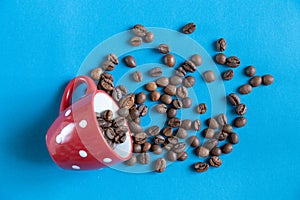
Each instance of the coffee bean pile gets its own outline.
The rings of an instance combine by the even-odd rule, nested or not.
[[[102,67],[106,72],[102,72],[101,68],[95,68],[91,73],[92,78],[98,81],[97,88],[107,92],[119,104],[118,116],[113,120],[110,111],[105,111],[102,116],[97,117],[99,124],[107,141],[112,147],[124,141],[124,123],[128,123],[133,141],[133,154],[131,158],[125,162],[126,165],[133,166],[138,162],[144,165],[149,163],[151,159],[151,153],[159,155],[166,151],[165,156],[156,160],[155,169],[158,173],[166,170],[166,159],[172,162],[185,160],[189,157],[185,149],[189,146],[193,147],[196,155],[201,158],[206,158],[206,162],[198,162],[193,165],[196,172],[206,172],[210,167],[219,167],[222,165],[221,154],[228,154],[232,152],[233,146],[239,142],[239,138],[233,127],[238,128],[245,126],[247,122],[245,115],[247,111],[247,106],[241,102],[240,98],[237,94],[232,93],[227,96],[228,101],[234,107],[235,111],[238,116],[234,119],[232,126],[228,121],[227,115],[223,113],[205,120],[207,127],[201,132],[205,140],[201,143],[200,139],[197,135],[188,137],[188,130],[193,130],[197,132],[201,130],[201,120],[181,119],[176,117],[179,110],[190,108],[194,105],[187,90],[196,84],[196,78],[192,75],[202,63],[201,55],[195,54],[176,67],[176,58],[171,52],[171,47],[167,44],[160,44],[157,48],[158,53],[164,54],[162,61],[167,67],[174,68],[175,75],[169,77],[163,76],[162,68],[158,67],[151,68],[148,72],[151,77],[158,77],[155,81],[149,82],[144,85],[144,89],[150,93],[147,97],[146,92],[132,93],[128,93],[126,87],[122,85],[115,87],[113,76],[106,71],[112,71],[119,62],[117,56],[113,54],[109,54]],[[215,63],[228,66],[230,69],[226,70],[222,75],[223,79],[227,81],[231,80],[234,76],[234,68],[239,67],[241,63],[239,58],[235,56],[228,57],[223,53],[226,49],[227,44],[225,38],[220,38],[216,43],[216,50],[220,52],[215,56]],[[154,125],[146,130],[140,125],[142,117],[146,116],[148,112],[148,107],[144,104],[147,98],[151,101],[156,103],[155,110],[157,113],[166,114],[168,118],[166,124],[161,130],[159,126]],[[252,91],[252,87],[256,87],[262,84],[267,85],[273,84],[274,80],[273,75],[255,76],[256,70],[254,66],[250,66],[245,69],[245,74],[251,78],[248,83],[240,86],[238,90],[240,94],[247,94]],[[145,42],[152,42],[154,39],[154,34],[150,32],[141,24],[137,24],[132,29],[135,36],[130,39],[130,44],[134,46],[138,46],[142,44],[143,38]],[[210,83],[216,81],[216,74],[211,70],[207,70],[202,75],[204,81]],[[131,55],[127,55],[123,60],[125,65],[134,69],[137,65],[136,59]],[[182,28],[183,34],[192,34],[196,29],[195,23],[189,23]],[[208,109],[204,101],[195,106],[195,111],[201,115],[206,113]],[[133,81],[140,82],[143,80],[143,74],[136,70],[132,75]]]
[[[127,129],[125,118],[119,116],[113,119],[113,112],[110,110],[106,110],[102,113],[96,113],[96,115],[98,123],[99,128],[107,142],[110,147],[114,149],[115,148],[117,144],[124,143],[126,139],[126,134],[128,131],[128,127]]]
[[[130,39],[130,44],[133,46],[140,46],[142,44],[143,40],[143,38],[146,43],[151,43],[154,39],[154,34],[151,32],[147,32],[147,31],[146,27],[140,24],[138,24],[134,26],[132,30],[135,35],[135,36]]]

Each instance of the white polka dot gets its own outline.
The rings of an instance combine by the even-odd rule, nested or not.
[[[66,117],[70,115],[71,111],[71,109],[68,109],[65,113],[65,115]]]
[[[56,136],[56,143],[61,144],[62,142],[62,138],[60,134]]]
[[[82,120],[79,122],[79,126],[82,128],[85,128],[87,125],[87,121],[86,120]]]
[[[76,170],[79,170],[80,168],[80,167],[76,165],[72,165],[72,168]]]
[[[87,157],[87,152],[83,150],[80,150],[79,153],[80,156],[84,158]]]
[[[106,163],[109,163],[113,160],[110,158],[105,158],[102,160]]]

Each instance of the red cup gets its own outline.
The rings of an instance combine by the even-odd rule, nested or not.
[[[46,136],[46,142],[49,153],[52,158],[57,165],[64,169],[83,170],[98,169],[118,163],[130,159],[132,152],[132,146],[131,135],[129,131],[126,134],[126,139],[124,143],[117,145],[113,150],[107,143],[102,132],[99,128],[95,112],[99,112],[100,113],[107,109],[113,110],[115,116],[117,116],[117,111],[119,108],[115,101],[105,92],[101,90],[98,90],[93,80],[86,76],[79,76],[70,81],[64,92],[60,108],[60,113],[49,129]],[[82,82],[86,84],[87,88],[84,96],[72,104],[70,104],[73,93]]]

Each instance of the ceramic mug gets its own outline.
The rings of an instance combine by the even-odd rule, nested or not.
[[[124,143],[117,145],[113,150],[107,143],[102,132],[99,128],[95,112],[99,112],[100,113],[108,109],[112,110],[115,116],[117,116],[117,111],[119,108],[115,101],[105,92],[101,90],[98,90],[93,80],[86,76],[78,76],[69,82],[64,92],[60,107],[60,113],[49,129],[46,136],[46,142],[49,153],[52,158],[57,165],[64,169],[83,170],[98,169],[117,163],[127,160],[131,157],[132,151],[132,143],[130,130],[126,134],[126,139]],[[85,83],[87,87],[85,95],[78,100],[71,104],[72,96],[73,93],[81,83]]]

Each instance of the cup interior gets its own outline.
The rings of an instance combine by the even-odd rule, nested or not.
[[[112,98],[107,94],[103,92],[97,92],[94,97],[94,112],[97,112],[101,113],[106,110],[108,109],[112,110],[114,118],[118,116],[118,114],[117,112],[119,108],[118,106]],[[126,134],[126,139],[124,143],[119,144],[118,143],[114,149],[113,149],[115,153],[117,153],[120,157],[125,158],[129,156],[130,155],[131,147],[130,135],[129,130]]]

